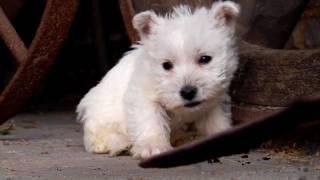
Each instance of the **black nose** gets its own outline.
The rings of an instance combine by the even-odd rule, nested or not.
[[[196,96],[197,92],[197,88],[193,86],[187,85],[183,87],[180,91],[180,95],[186,100],[191,100]]]

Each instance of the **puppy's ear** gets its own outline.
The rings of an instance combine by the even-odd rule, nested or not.
[[[141,39],[143,39],[148,38],[148,37],[152,32],[152,30],[157,23],[159,18],[153,11],[146,11],[139,13],[134,16],[132,21],[133,25],[133,26],[138,32]]]
[[[235,24],[236,20],[240,13],[240,7],[237,3],[230,1],[224,1],[222,2],[220,1],[213,4],[210,11],[211,15],[215,20],[217,25],[233,26]]]

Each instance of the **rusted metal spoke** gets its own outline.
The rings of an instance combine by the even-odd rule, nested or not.
[[[20,64],[27,56],[28,50],[18,34],[15,29],[10,22],[2,8],[0,6],[0,36],[3,40],[11,52],[15,59],[17,64]]]
[[[131,21],[135,13],[136,13],[133,7],[132,1],[130,0],[119,0],[119,3],[122,14],[123,19],[125,27],[126,27],[127,31],[129,37],[132,42],[138,41],[139,39],[137,32],[134,29],[132,25]]]
[[[79,0],[47,0],[45,9],[38,28],[30,46],[29,50],[25,49],[23,53],[20,52],[21,48],[14,48],[21,53],[18,59],[23,60],[13,76],[5,88],[0,94],[0,125],[21,110],[32,96],[39,85],[45,78],[50,68],[54,62],[67,37],[78,8]],[[7,30],[0,24],[2,35],[5,37]],[[5,25],[10,24],[8,20],[7,23],[3,23],[4,15],[3,10],[2,12],[0,21]],[[15,40],[22,42],[18,38],[19,36],[15,35]],[[13,30],[12,25],[10,30]],[[23,59],[24,55],[27,58]]]

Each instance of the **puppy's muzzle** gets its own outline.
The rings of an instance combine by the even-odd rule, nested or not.
[[[194,99],[196,97],[197,93],[197,91],[198,91],[196,87],[188,85],[185,86],[181,88],[183,89],[180,90],[180,94],[183,99],[186,100],[190,101]]]

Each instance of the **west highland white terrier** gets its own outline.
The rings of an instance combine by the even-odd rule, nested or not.
[[[170,141],[184,124],[193,123],[198,133],[203,136],[215,134],[231,127],[231,115],[228,88],[238,63],[235,33],[236,20],[239,14],[239,6],[232,1],[214,2],[210,9],[204,7],[192,10],[187,6],[178,6],[170,13],[164,16],[157,15],[152,11],[145,11],[135,15],[132,22],[140,37],[139,43],[133,46],[134,50],[127,53],[105,76],[98,85],[91,89],[81,101],[77,108],[78,118],[84,125],[84,144],[87,151],[94,153],[108,153],[112,155],[116,155],[125,150],[129,150],[134,158],[146,158],[173,149]]]

